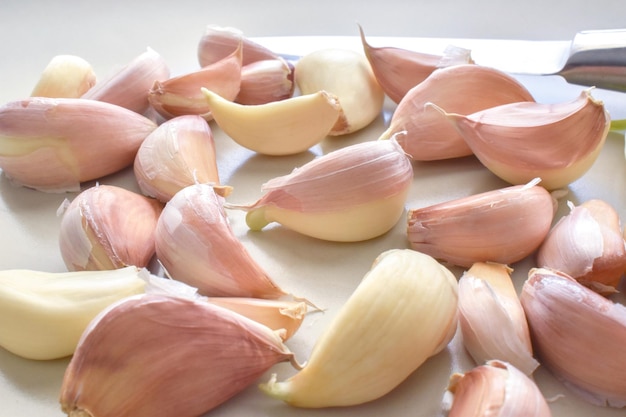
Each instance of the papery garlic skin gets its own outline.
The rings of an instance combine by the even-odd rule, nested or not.
[[[90,89],[96,84],[96,75],[91,64],[81,57],[73,55],[55,55],[44,69],[37,83],[31,92],[31,96],[36,97],[65,98],[78,98]]]
[[[82,336],[79,345],[66,370],[61,388],[60,401],[63,411],[71,416],[114,417],[127,416],[142,417],[199,416],[225,402],[251,384],[276,363],[293,360],[293,355],[283,343],[278,335],[265,326],[229,310],[209,303],[169,296],[144,294],[140,296],[130,297],[110,307],[93,320]]]
[[[626,362],[623,357],[626,343],[626,307],[600,295],[563,273],[545,268],[534,268],[529,273],[528,279],[524,284],[520,298],[527,317],[535,349],[541,363],[569,388],[586,400],[596,405],[620,408],[626,406]]]
[[[275,101],[283,100],[293,96],[295,88],[293,65],[281,58],[276,59],[269,59],[252,62],[246,65],[241,68],[241,78],[240,89],[234,101],[240,104],[251,105],[263,104]]]
[[[356,405],[377,399],[391,391],[433,355],[443,350],[455,334],[457,323],[457,281],[452,273],[429,256],[407,249],[393,249],[379,254],[372,267],[317,341],[309,359],[303,369],[285,381],[278,383],[275,374],[269,382],[261,385],[261,389],[269,395],[296,407],[315,408]]]
[[[120,269],[107,271],[62,272],[47,272],[31,270],[6,270],[0,272],[0,346],[15,354],[24,358],[38,360],[52,360],[72,355],[83,332],[94,317],[109,305],[125,297],[144,292],[145,281],[140,275],[148,273],[133,266]]]

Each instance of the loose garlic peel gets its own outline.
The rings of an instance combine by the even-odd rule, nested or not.
[[[442,350],[452,338],[457,325],[457,281],[452,273],[429,256],[407,249],[393,249],[379,254],[370,270],[318,340],[305,367],[296,374],[283,382],[277,382],[276,375],[259,387],[267,394],[297,407],[315,408],[354,405],[371,401],[390,392],[431,356]]]
[[[86,92],[96,84],[96,75],[91,64],[81,57],[73,55],[55,55],[44,69],[37,83],[31,92],[31,96],[36,97],[65,98],[78,98]]]
[[[249,105],[257,105],[286,99],[293,96],[295,88],[293,65],[281,58],[269,59],[253,62],[242,67],[241,72],[241,79],[240,90],[234,101],[240,104]]]

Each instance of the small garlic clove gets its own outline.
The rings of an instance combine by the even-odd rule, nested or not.
[[[55,55],[44,69],[37,83],[31,92],[31,96],[36,97],[65,98],[78,98],[90,89],[96,84],[96,75],[91,64],[81,57],[73,55]]]
[[[147,271],[130,266],[116,270],[102,271],[59,272],[47,272],[31,270],[10,270],[0,271],[0,346],[17,355],[32,360],[52,360],[72,355],[83,332],[93,318],[109,305],[125,297],[144,292],[145,281],[142,277]]]
[[[276,222],[299,233],[323,240],[348,242],[366,240],[382,235],[395,226],[403,213],[407,194],[413,179],[413,171],[411,163],[394,139],[380,141],[370,141],[344,147],[315,159],[287,175],[274,178],[263,185],[262,190],[266,193],[253,204],[228,206],[247,211],[246,221],[251,230],[260,230],[270,223]]]
[[[212,116],[219,127],[238,144],[257,153],[268,155],[288,155],[304,152],[324,139],[329,133],[339,116],[340,112],[340,107],[335,97],[324,91],[290,98],[283,100],[257,105],[243,105],[230,101],[207,89],[203,88],[203,92]]]
[[[626,267],[626,245],[623,235],[619,215],[615,209],[608,203],[602,200],[594,199],[585,202],[577,206],[571,206],[571,211],[556,223],[537,252],[537,266],[554,269],[567,274],[585,285],[593,286],[595,284],[616,288],[619,284]]]
[[[256,61],[242,67],[241,72],[241,81],[240,90],[234,101],[240,104],[249,105],[257,105],[286,99],[293,96],[295,88],[293,73],[293,65],[284,60],[279,58]]]
[[[144,295],[127,298],[111,306],[94,319],[84,333],[78,347],[65,372],[61,388],[60,399],[62,410],[70,416],[117,417],[124,415],[143,416],[169,416],[190,417],[202,415],[233,397],[250,385],[272,366],[280,362],[293,361],[293,355],[283,343],[278,335],[265,326],[229,310],[209,303],[162,295]]]
[[[24,186],[50,192],[78,191],[82,182],[94,180],[116,172],[132,164],[136,153],[141,143],[157,126],[153,121],[130,110],[108,103],[78,98],[47,98],[34,97],[23,100],[10,102],[0,107],[0,166],[7,177]]]
[[[542,365],[574,392],[593,404],[620,408],[626,406],[626,362],[623,358],[626,341],[626,307],[610,300],[592,291],[564,273],[544,268],[535,268],[530,271],[528,278],[523,287],[520,299],[527,317],[535,350]]]
[[[446,416],[450,417],[490,416],[525,417],[529,416],[538,417],[550,417],[552,414],[547,402],[536,383],[513,365],[500,360],[491,360],[462,374],[455,374],[451,376],[448,392],[452,393],[453,398],[451,407]]]
[[[457,281],[452,273],[429,256],[407,249],[392,249],[379,255],[369,271],[317,341],[304,368],[293,376],[279,383],[274,374],[270,381],[261,385],[261,389],[270,396],[284,401],[292,406],[314,408],[356,405],[377,399],[394,389],[430,357],[439,352],[450,342],[457,328]]]
[[[63,214],[60,227],[59,240],[60,251],[65,264],[69,271],[115,269],[127,266],[147,267],[155,253],[154,232],[162,207],[158,201],[114,185],[96,185],[81,192],[72,201]]]
[[[511,264],[520,260],[531,254],[540,246],[550,229],[556,208],[556,203],[551,195],[542,187],[532,182],[526,185],[511,186],[420,208],[409,209],[408,215],[407,234],[411,247],[444,261],[463,267],[469,267],[476,262],[495,262],[505,264]],[[511,231],[515,231],[515,237],[511,238]]]
[[[505,264],[477,262],[459,278],[459,321],[465,347],[477,364],[482,364],[492,359],[498,359],[509,363],[527,375],[531,375],[540,364],[534,359],[527,320],[510,276],[512,269]]]
[[[367,126],[377,118],[381,113],[384,100],[384,92],[378,83],[366,58],[362,53],[346,49],[330,48],[315,51],[307,54],[298,60],[295,66],[295,78],[296,84],[302,94],[311,94],[321,90],[327,91],[337,97],[341,110],[341,114],[329,135],[334,136],[339,136],[357,131]]]
[[[437,69],[422,82],[408,91],[400,101],[393,114],[389,126],[381,136],[382,139],[397,135],[398,142],[414,160],[426,161],[460,157],[471,155],[472,151],[461,135],[443,114],[425,104],[431,102],[447,111],[465,115],[507,103],[534,101],[532,96],[522,84],[510,75],[495,69],[478,65],[467,64],[459,65]]]

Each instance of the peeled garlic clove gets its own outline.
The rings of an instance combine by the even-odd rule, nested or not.
[[[426,161],[460,157],[471,155],[472,151],[461,135],[442,113],[426,105],[430,101],[450,112],[466,115],[503,104],[526,101],[534,101],[532,96],[522,84],[510,75],[492,68],[476,65],[466,64],[437,69],[422,82],[408,91],[400,101],[393,114],[388,129],[380,136],[385,139],[397,134],[397,141],[414,160]]]
[[[413,171],[411,163],[394,139],[382,141],[370,141],[344,147],[315,159],[287,175],[274,178],[263,185],[262,189],[265,193],[259,200],[249,205],[229,206],[247,211],[246,221],[251,230],[260,230],[270,223],[275,222],[304,235],[331,241],[362,241],[382,235],[391,229],[402,215],[408,191],[413,179]]]
[[[325,91],[294,97],[279,101],[256,105],[244,105],[232,102],[207,89],[203,88],[203,92],[212,116],[219,127],[238,144],[257,153],[269,155],[290,155],[306,151],[326,137],[339,117],[340,107],[335,97]]]
[[[409,209],[408,216],[407,235],[411,247],[437,258],[462,267],[469,267],[476,262],[495,262],[505,264],[510,264],[521,260],[535,251],[541,244],[549,231],[555,212],[556,204],[551,195],[542,187],[532,182],[526,185],[511,186],[420,208]],[[510,235],[512,231],[516,232],[514,238]]]
[[[243,244],[238,240],[229,224],[223,205],[223,198],[216,194],[212,186],[207,184],[196,184],[184,188],[173,196],[163,210],[156,227],[156,249],[157,257],[171,277],[197,288],[201,294],[212,296],[228,296],[270,298],[278,298],[285,294],[271,279],[261,267],[250,255]]]
[[[508,362],[527,375],[531,375],[539,364],[533,357],[533,353],[527,321],[522,307],[510,276],[512,269],[503,264],[478,262],[462,275],[459,281],[459,319],[464,345],[476,363],[481,364],[495,358]]]
[[[565,187],[583,175],[595,162],[608,134],[610,123],[610,118],[602,102],[593,98],[589,90],[584,90],[576,100],[552,104],[529,102],[506,104],[494,107],[465,116],[457,114],[445,113],[450,121],[456,126],[477,158],[491,171],[502,179],[512,184],[523,184],[536,177],[541,177],[543,186],[550,190]]]
[[[0,107],[0,165],[5,175],[20,185],[50,192],[78,191],[82,182],[93,180],[111,174],[131,165],[141,143],[157,126],[150,119],[122,107],[98,101],[72,98],[45,98],[33,97],[23,100],[10,102]]]
[[[462,64],[473,64],[469,50],[458,47],[450,46],[440,55],[429,54],[395,47],[374,47],[367,43],[363,30],[359,27],[363,49],[378,82],[388,97],[395,103],[399,103],[409,90],[422,82],[437,69]]]
[[[148,49],[136,57],[123,67],[104,80],[97,82],[95,86],[83,95],[82,98],[106,102],[123,107],[141,114],[146,113],[150,106],[148,99],[148,93],[155,81],[169,78],[170,74],[169,68],[162,56],[152,49]]]
[[[369,125],[381,112],[384,100],[384,92],[378,83],[366,58],[363,54],[350,50],[331,48],[314,51],[300,58],[295,65],[295,80],[301,94],[310,94],[322,90],[326,91],[337,97],[342,113],[330,133],[333,136],[343,135],[357,131]]]
[[[130,295],[139,294],[144,291],[145,282],[140,275],[148,273],[133,266],[107,271],[57,272],[47,272],[31,270],[6,270],[0,272],[0,346],[17,355],[28,359],[47,360],[62,358],[73,354],[81,335],[93,318],[102,310],[114,302]]]
[[[277,382],[275,375],[260,387],[264,392],[293,406],[314,408],[356,405],[377,399],[395,388],[430,357],[445,348],[456,331],[457,321],[457,281],[452,273],[429,256],[407,249],[393,249],[380,254],[370,270],[334,318],[327,329],[316,342],[306,366],[296,374],[283,382]]]
[[[530,271],[528,279],[524,284],[520,298],[527,317],[535,349],[541,363],[569,388],[586,400],[596,405],[620,408],[626,406],[626,361],[624,361],[624,347],[626,343],[626,307],[610,300],[592,291],[564,273],[544,268],[535,268]]]
[[[615,288],[619,285],[622,276],[626,268],[626,244],[623,236],[619,215],[615,209],[605,201],[595,199],[584,202],[578,206],[571,206],[571,212],[560,219],[554,226],[539,249],[537,255],[537,266],[554,269],[565,273],[586,285],[600,284]]]
[[[209,303],[182,298],[146,294],[141,296],[131,297],[113,305],[94,319],[83,335],[79,345],[65,372],[61,389],[60,402],[64,412],[71,416],[109,417],[126,415],[141,416],[169,416],[190,417],[202,415],[233,397],[251,384],[272,366],[280,362],[293,360],[293,354],[285,347],[277,334],[266,327],[234,312]]]
[[[251,105],[265,104],[270,102],[282,100],[292,97],[294,92],[295,86],[293,74],[293,65],[284,60],[280,59],[270,59],[253,62],[242,67],[241,72],[241,81],[240,90],[234,101],[240,104]]]
[[[36,97],[65,98],[77,98],[93,87],[96,82],[96,76],[92,67],[86,60],[78,56],[72,55],[58,55],[53,57],[44,69],[37,83],[31,92],[31,96]]]
[[[492,416],[525,417],[529,416],[540,417],[548,417],[552,415],[546,400],[535,382],[514,366],[506,362],[497,360],[490,360],[486,364],[478,366],[463,374],[452,374],[448,389],[453,395],[452,404],[447,417]]]

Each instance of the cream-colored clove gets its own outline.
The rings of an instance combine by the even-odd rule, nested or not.
[[[96,83],[96,75],[91,64],[81,57],[73,55],[55,55],[44,69],[37,83],[31,92],[31,96],[36,97],[65,98],[78,98],[93,87]]]

